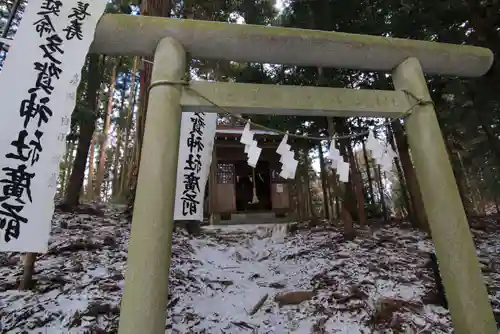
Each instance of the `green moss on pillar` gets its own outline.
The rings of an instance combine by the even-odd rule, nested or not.
[[[454,327],[457,334],[496,334],[496,325],[477,257],[473,240],[441,132],[433,106],[429,104],[416,107],[405,123],[412,156],[425,207],[442,277]],[[416,58],[408,58],[393,71],[393,80],[396,90],[407,90],[419,98],[427,101],[431,100],[420,63]]]
[[[181,87],[170,85],[161,85],[151,89],[148,102],[148,107],[135,202],[128,256],[124,293],[122,301],[119,328],[119,334],[163,334],[165,330],[166,313],[173,226],[174,204],[181,119]],[[159,80],[181,80],[185,72],[186,55],[181,44],[171,38],[164,38],[157,46],[152,74],[152,82]]]

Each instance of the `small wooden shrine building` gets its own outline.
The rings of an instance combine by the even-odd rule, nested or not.
[[[238,121],[227,122],[223,119],[217,123],[217,127],[212,160],[209,177],[207,184],[205,202],[205,213],[213,223],[219,220],[229,220],[233,214],[270,213],[279,218],[287,216],[290,210],[289,185],[287,181],[279,176],[281,170],[280,157],[275,151],[283,137],[274,132],[252,129],[254,137],[262,151],[255,169],[249,166],[244,151],[244,145],[239,142],[245,125]]]

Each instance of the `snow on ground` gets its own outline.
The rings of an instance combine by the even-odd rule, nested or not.
[[[280,226],[248,226],[206,227],[200,237],[191,237],[180,231],[175,232],[166,333],[175,333],[383,333],[401,331],[411,333],[452,333],[448,310],[432,304],[432,273],[425,265],[432,247],[424,235],[406,228],[385,227],[372,231],[363,228],[355,241],[345,241],[336,227],[301,229],[288,234]],[[0,254],[0,333],[116,333],[127,254],[126,250],[129,233],[129,222],[115,210],[107,209],[103,215],[56,213],[49,252],[40,257],[36,265],[34,290],[26,292],[15,290],[22,268],[20,254]],[[495,309],[500,313],[500,261],[494,256],[500,252],[500,234],[489,230],[476,230],[478,252]]]

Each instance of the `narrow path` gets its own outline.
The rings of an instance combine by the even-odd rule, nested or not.
[[[166,332],[174,334],[203,333],[209,334],[228,333],[286,334],[291,333],[391,333],[390,329],[413,333],[451,333],[450,317],[446,309],[433,305],[431,272],[424,265],[432,248],[423,234],[398,227],[384,227],[372,234],[367,230],[358,228],[359,236],[352,242],[344,241],[340,230],[336,227],[305,229],[287,235],[272,225],[260,226],[227,226],[214,229],[205,227],[201,237],[193,238],[180,231],[174,233],[172,263],[169,284],[170,291]],[[19,292],[16,288],[22,265],[22,257],[17,253],[0,253],[0,334],[116,333],[124,284],[130,228],[130,221],[116,210],[109,209],[103,216],[57,212],[54,218],[49,252],[40,256],[36,265],[34,290]],[[500,247],[500,233],[493,231],[474,230],[478,252],[495,311],[500,315],[500,281],[498,251]],[[252,316],[252,310],[267,293],[267,297]],[[316,295],[311,298],[312,289]]]
[[[289,236],[275,226],[246,226],[221,227],[207,230],[208,238],[191,240],[195,253],[194,257],[199,265],[189,271],[188,276],[195,277],[204,283],[202,289],[180,296],[171,314],[183,315],[181,319],[173,315],[175,333],[197,332],[204,329],[209,333],[369,333],[377,326],[392,327],[393,313],[401,311],[401,323],[410,322],[413,328],[433,328],[433,333],[448,332],[449,324],[445,310],[438,307],[425,307],[420,300],[427,290],[416,275],[418,267],[426,259],[416,260],[428,248],[428,244],[414,236],[396,231],[398,240],[393,240],[388,232],[383,239],[387,248],[381,248],[376,238],[371,242],[363,238],[355,242],[343,242],[341,233],[333,231],[313,232],[304,232]],[[376,300],[396,304],[395,309],[387,314],[377,315]],[[276,294],[285,299],[284,304],[297,304],[279,306],[275,299]],[[396,249],[411,243],[415,245],[408,250]],[[250,314],[257,304],[259,308],[254,315]],[[385,316],[389,319],[375,319]],[[264,297],[264,303],[259,305]]]

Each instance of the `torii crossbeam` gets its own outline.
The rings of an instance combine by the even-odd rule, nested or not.
[[[414,102],[401,91],[406,90],[426,102],[431,100],[423,73],[469,77],[477,77],[486,73],[492,64],[493,54],[487,49],[470,46],[310,30],[138,16],[104,15],[98,25],[91,52],[111,55],[155,56],[152,81],[164,80],[179,81],[185,75],[186,52],[195,58],[382,71],[391,73],[396,91],[350,91],[345,89],[213,83],[192,83],[194,87],[225,107],[244,113],[384,117],[396,116]],[[181,116],[182,110],[202,110],[213,113],[218,111],[177,84],[154,87],[150,92],[128,257],[125,290],[122,302],[119,334],[164,334],[167,302],[176,175]],[[405,123],[412,155],[445,287],[454,326],[457,334],[496,334],[496,326],[466,217],[433,106],[428,104],[416,107]]]

